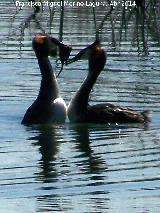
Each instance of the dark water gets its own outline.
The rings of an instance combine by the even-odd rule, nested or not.
[[[144,30],[136,25],[135,13],[127,23],[128,28],[120,33],[121,15],[114,16],[112,22],[109,18],[105,23],[101,34],[102,44],[108,55],[108,60],[104,70],[101,74],[92,92],[90,100],[91,104],[107,101],[140,110],[147,109],[152,110],[152,120],[148,126],[140,125],[114,125],[70,124],[67,120],[66,124],[58,125],[38,126],[26,127],[20,124],[22,118],[25,111],[35,98],[38,92],[40,81],[40,74],[34,54],[31,47],[31,40],[34,34],[40,31],[39,26],[35,21],[31,20],[29,24],[24,25],[25,21],[32,12],[31,8],[24,7],[16,12],[13,1],[0,1],[0,196],[1,212],[83,212],[87,213],[94,212],[125,213],[132,212],[136,213],[149,212],[158,213],[160,208],[160,91],[160,48],[152,30],[148,29],[146,21]],[[94,40],[95,33],[91,8],[70,8],[66,7],[65,12],[63,41],[73,46],[73,55]],[[62,95],[67,104],[86,76],[87,61],[79,61],[65,68],[59,80]],[[52,26],[50,26],[48,8],[44,8],[43,14],[37,16],[41,23],[41,27],[58,38],[59,26],[59,9],[55,10]],[[103,8],[97,8],[97,24],[101,23],[106,12]],[[52,60],[54,67],[56,60]]]

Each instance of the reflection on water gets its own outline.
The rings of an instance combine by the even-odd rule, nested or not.
[[[73,130],[72,131],[74,130],[75,140],[76,145],[77,153],[79,152],[80,153],[78,157],[80,157],[82,161],[81,163],[84,168],[82,169],[86,168],[87,171],[86,172],[93,175],[92,176],[93,180],[96,180],[96,173],[97,175],[101,173],[103,166],[103,161],[99,156],[95,156],[93,151],[91,147],[90,137],[90,133],[89,128],[87,124],[82,125],[78,125],[78,124],[73,126]]]
[[[155,130],[146,130],[142,127],[130,126],[129,127],[123,126],[104,127],[103,125],[86,125],[78,124],[76,125],[68,124],[60,126],[40,126],[27,130],[32,133],[36,131],[36,136],[28,139],[32,141],[32,146],[38,146],[38,152],[42,155],[37,163],[38,171],[34,173],[35,179],[35,185],[37,181],[36,191],[31,193],[36,193],[36,203],[37,211],[62,211],[71,212],[69,211],[85,212],[89,211],[102,212],[108,209],[115,212],[117,208],[123,208],[131,211],[133,207],[128,204],[133,204],[131,200],[138,199],[137,208],[141,208],[141,202],[147,205],[148,200],[152,198],[155,202],[158,201],[159,189],[159,140],[160,134]],[[126,201],[125,205],[118,202],[122,196]],[[63,132],[67,132],[69,136],[65,142]],[[152,205],[146,208],[150,209]]]
[[[39,147],[39,151],[42,157],[39,162],[39,167],[42,171],[38,174],[38,180],[44,181],[44,183],[48,183],[53,181],[51,180],[57,176],[56,171],[54,168],[54,161],[55,161],[58,150],[58,147],[59,145],[56,140],[55,135],[56,137],[55,129],[51,126],[40,126],[36,128],[36,132],[37,130],[39,132],[37,136],[28,139],[36,141],[35,142],[34,145],[38,146]]]
[[[159,212],[160,206],[159,202],[160,192],[160,171],[159,167],[160,155],[160,135],[159,131],[160,115],[160,92],[159,64],[160,52],[158,36],[159,27],[158,6],[153,11],[154,3],[148,4],[148,8],[144,15],[140,9],[129,10],[121,12],[120,8],[116,10],[117,16],[108,17],[104,22],[100,35],[103,48],[107,51],[108,59],[105,68],[99,77],[90,97],[90,103],[110,102],[140,110],[151,109],[151,123],[147,126],[141,125],[113,125],[73,124],[67,123],[60,125],[38,125],[27,127],[20,124],[21,120],[26,109],[35,99],[38,93],[40,81],[40,75],[38,65],[31,47],[31,39],[35,32],[45,30],[57,38],[59,37],[59,30],[60,16],[58,9],[51,15],[46,7],[43,12],[36,14],[36,19],[32,16],[35,11],[26,7],[20,10],[15,11],[14,1],[0,1],[0,33],[0,140],[0,153],[1,157],[0,166],[0,192],[1,212],[74,212],[139,212]],[[63,41],[73,46],[72,56],[95,39],[95,32],[92,8],[65,8],[63,28]],[[79,87],[86,75],[87,61],[80,61],[63,68],[64,72],[58,80],[62,95],[68,105],[72,96]],[[101,24],[103,19],[110,9],[105,10],[101,8],[96,8],[96,15],[97,27]],[[6,8],[6,2],[11,5]],[[55,60],[51,63],[56,66]],[[33,18],[28,21],[28,17]],[[157,24],[157,28],[152,26]]]

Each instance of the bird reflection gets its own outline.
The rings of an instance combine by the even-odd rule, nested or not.
[[[38,189],[42,192],[36,198],[38,211],[44,212],[49,211],[53,208],[52,204],[53,202],[53,206],[56,202],[56,209],[60,209],[61,205],[59,204],[60,196],[56,194],[55,195],[55,190],[59,189],[58,188],[57,184],[59,175],[58,171],[57,162],[57,154],[59,151],[59,140],[57,140],[58,133],[61,126],[57,125],[53,125],[49,124],[50,125],[41,125],[34,127],[33,125],[32,130],[37,131],[38,131],[38,135],[35,137],[29,138],[36,141],[32,144],[39,147],[39,151],[41,155],[41,157],[38,162],[38,171],[39,172],[35,173],[36,178],[36,181],[42,183],[41,187]]]
[[[33,144],[39,146],[39,151],[42,157],[41,158],[39,161],[39,165],[41,169],[40,173],[37,176],[37,178],[41,180],[41,179],[45,182],[52,182],[54,177],[55,179],[57,176],[57,172],[55,168],[55,165],[56,155],[58,151],[58,145],[57,140],[55,140],[56,131],[54,125],[42,125],[34,128],[34,130],[38,130],[39,132],[39,133],[36,137],[32,137],[32,141],[33,140],[37,141]]]
[[[103,170],[104,168],[108,168],[107,167],[105,164],[105,163],[101,157],[95,154],[93,149],[91,148],[90,133],[91,128],[90,124],[73,124],[75,125],[71,125],[71,126],[75,133],[75,139],[77,151],[81,153],[81,155],[77,157],[81,159],[82,168],[84,169],[86,166],[87,170],[86,173],[96,174],[100,174]],[[86,160],[83,160],[84,159]]]

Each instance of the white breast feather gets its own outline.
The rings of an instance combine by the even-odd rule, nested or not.
[[[58,98],[56,99],[55,99],[53,103],[53,107],[54,117],[55,121],[60,122],[61,122],[65,121],[67,112],[67,107],[63,99],[62,98]]]

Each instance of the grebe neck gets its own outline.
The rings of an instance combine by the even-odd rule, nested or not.
[[[89,72],[87,76],[83,82],[81,86],[77,92],[74,98],[74,106],[77,105],[77,108],[82,111],[85,110],[88,105],[89,97],[91,91],[97,79],[98,75],[93,75],[92,72]]]
[[[41,78],[42,76],[41,82],[40,89],[38,97],[38,99],[42,99],[44,102],[44,100],[48,101],[52,101],[57,98],[59,97],[59,90],[57,81],[53,70],[50,62],[48,57],[38,57],[38,62],[41,73]]]

